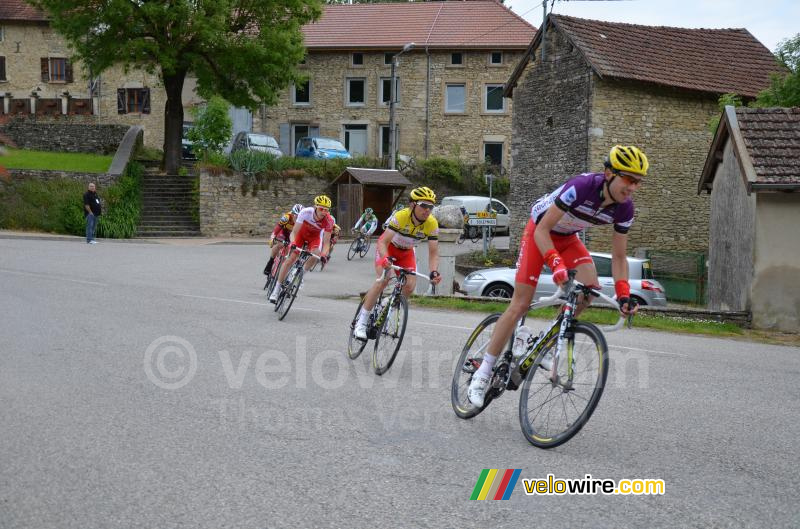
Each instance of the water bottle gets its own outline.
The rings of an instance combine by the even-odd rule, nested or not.
[[[523,325],[518,328],[516,332],[512,348],[512,354],[516,362],[526,355],[535,341],[532,331],[529,327]]]

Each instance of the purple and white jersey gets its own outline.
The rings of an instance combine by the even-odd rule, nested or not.
[[[629,199],[621,203],[614,203],[602,209],[603,195],[603,186],[605,179],[603,173],[585,173],[572,178],[553,192],[540,198],[531,208],[531,217],[534,222],[538,223],[552,204],[566,212],[550,232],[565,235],[573,234],[592,226],[613,224],[616,232],[623,234],[628,232],[633,222],[634,214],[634,203]]]

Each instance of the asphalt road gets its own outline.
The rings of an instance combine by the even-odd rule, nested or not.
[[[517,415],[518,393],[507,394],[471,422],[456,418],[448,401],[453,361],[480,314],[413,309],[404,347],[393,369],[382,378],[372,374],[367,353],[353,363],[344,356],[349,320],[357,303],[344,297],[365,289],[372,282],[370,261],[346,262],[342,244],[326,271],[310,275],[287,320],[279,323],[262,290],[263,246],[200,243],[159,244],[2,239],[0,248],[0,528],[219,527],[517,527],[524,525],[607,527],[797,527],[800,523],[795,475],[800,435],[798,424],[800,361],[798,348],[634,330],[609,334],[612,363],[607,390],[588,426],[569,443],[547,452],[528,445],[520,431]],[[509,501],[468,501],[483,468],[519,468],[522,478],[641,478],[664,479],[667,492],[657,496],[526,496],[521,479]]]

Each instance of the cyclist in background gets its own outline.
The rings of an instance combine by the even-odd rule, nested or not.
[[[270,253],[270,258],[263,271],[264,275],[268,275],[280,250],[280,245],[274,244],[276,240],[281,241],[289,240],[293,228],[296,220],[297,216],[304,207],[300,204],[295,204],[290,211],[283,214],[277,223],[272,233],[267,245],[271,248]]]
[[[359,231],[368,238],[376,231],[378,224],[378,219],[375,215],[372,208],[366,208],[364,212],[359,219],[353,228],[353,232]]]

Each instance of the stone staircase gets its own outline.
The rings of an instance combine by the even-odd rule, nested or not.
[[[197,177],[191,175],[185,176],[160,174],[157,168],[148,168],[143,176],[142,185],[142,211],[136,237],[196,237],[201,236],[199,223],[192,218],[192,212],[196,207],[192,200],[192,186]]]

